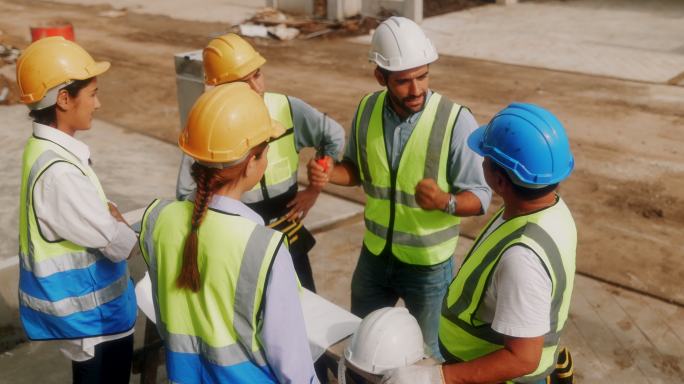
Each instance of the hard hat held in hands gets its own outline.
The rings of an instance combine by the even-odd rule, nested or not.
[[[181,150],[189,156],[206,165],[229,165],[242,161],[251,149],[266,141],[280,136],[285,132],[284,128],[277,122],[271,119],[269,112],[262,98],[245,83],[237,82],[218,86],[202,94],[190,111],[184,131],[180,135],[178,143]]]
[[[369,373],[380,375],[389,370],[411,365],[426,357],[422,333],[416,319],[410,314],[406,308],[396,307],[390,307],[377,310],[371,313],[364,318],[344,353],[345,359],[355,367]]]
[[[110,68],[110,62],[96,62],[84,49],[74,42],[59,36],[41,38],[27,47],[17,61],[16,70],[17,83],[21,93],[20,98],[22,103],[34,106],[40,102],[51,89],[61,86],[66,86],[70,81],[88,79],[100,75]],[[56,101],[56,96],[54,100],[32,109],[40,109],[53,105]]]
[[[371,48],[369,52],[369,60],[385,70],[396,72],[418,67],[435,62],[438,58],[438,54],[433,44],[426,36],[421,28],[413,21],[407,18],[394,16],[389,18],[379,25],[372,37]]]
[[[231,33],[217,37],[210,41],[203,51],[203,61],[205,76],[205,83],[212,86],[240,80],[261,67],[266,61],[248,42],[236,34]]]

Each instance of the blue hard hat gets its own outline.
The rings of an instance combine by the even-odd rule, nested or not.
[[[568,177],[574,168],[574,160],[564,128],[558,119],[551,113],[545,109],[532,104],[522,103],[512,103],[492,118],[488,125],[480,127],[471,133],[468,139],[468,144],[471,149],[484,157],[488,157],[507,170],[517,184],[534,188],[558,183]]]

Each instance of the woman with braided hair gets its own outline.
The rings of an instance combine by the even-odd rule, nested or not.
[[[184,131],[179,138],[179,147],[195,160],[191,173],[198,186],[194,196],[188,201],[153,201],[143,216],[140,245],[150,271],[158,329],[165,343],[167,374],[172,383],[317,383],[307,339],[293,264],[282,234],[265,226],[260,216],[240,201],[240,196],[259,182],[267,166],[268,140],[282,134],[282,126],[271,120],[263,100],[243,82],[219,86],[203,94],[192,108]]]

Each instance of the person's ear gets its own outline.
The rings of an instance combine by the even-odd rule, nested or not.
[[[247,164],[244,170],[244,176],[246,177],[250,177],[255,174],[254,173],[258,171],[257,158],[256,156],[252,155],[251,154],[248,160],[247,159]]]
[[[67,91],[65,90],[61,90],[58,92],[56,106],[63,110],[67,110],[70,106],[70,97]]]
[[[379,84],[380,85],[384,87],[387,86],[387,80],[386,82],[385,76],[380,70],[378,67],[376,67],[374,73],[374,75],[376,79]]]

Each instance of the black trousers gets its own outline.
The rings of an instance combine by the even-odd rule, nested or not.
[[[80,362],[72,361],[72,375],[74,384],[128,384],[130,379],[133,350],[133,334],[123,338],[102,343],[95,347],[95,356],[88,360]]]

